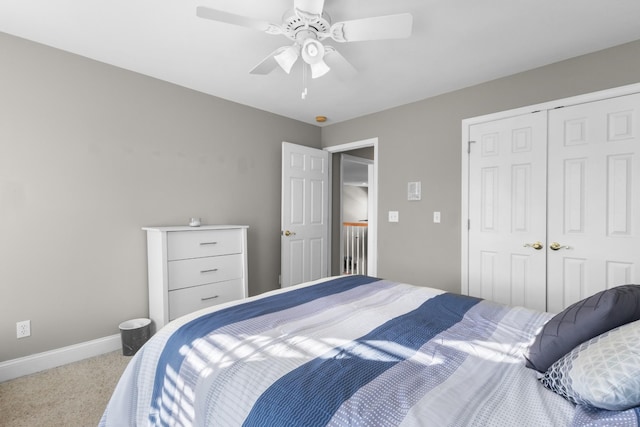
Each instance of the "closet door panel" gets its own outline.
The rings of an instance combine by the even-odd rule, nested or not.
[[[472,140],[469,161],[469,194],[470,218],[469,241],[469,294],[511,305],[519,305],[545,311],[546,297],[545,251],[546,223],[546,116],[543,112],[524,115],[471,126],[470,135]]]
[[[564,161],[562,173],[563,175],[564,206],[563,213],[563,230],[565,234],[580,234],[584,233],[585,208],[585,176],[587,169],[585,159],[568,159]]]
[[[636,94],[549,111],[549,132],[548,245],[548,311],[556,312],[581,299],[601,290],[625,283],[640,283],[640,138],[638,134],[640,127],[640,95]]]

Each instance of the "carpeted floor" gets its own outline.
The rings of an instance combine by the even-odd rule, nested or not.
[[[33,426],[44,427],[49,426],[82,427],[97,426],[108,401],[120,376],[131,358],[123,356],[121,350],[1,383],[0,384],[0,427],[14,427]]]

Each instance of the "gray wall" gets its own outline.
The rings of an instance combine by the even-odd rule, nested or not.
[[[354,185],[343,185],[343,201],[342,199],[343,207],[343,222],[358,222],[368,218],[367,208],[368,196],[368,188]]]
[[[190,216],[201,216],[205,222],[249,224],[249,284],[252,295],[277,287],[279,267],[280,184],[280,144],[284,140],[317,147],[334,145],[374,137],[379,137],[379,276],[459,291],[460,229],[460,121],[469,117],[640,81],[640,41],[321,129],[216,98],[0,33],[0,314],[0,361],[28,355],[114,334],[120,321],[147,315],[144,225],[184,224]],[[408,181],[422,181],[423,201],[406,202],[406,186]],[[16,340],[15,322],[31,319],[33,337]],[[400,222],[394,225],[385,221],[388,210],[400,210]],[[442,212],[442,224],[436,225],[430,221],[434,209]]]
[[[640,82],[640,41],[631,43],[558,63],[368,116],[322,128],[322,142],[324,147],[375,137],[379,137],[379,211],[378,276],[420,285],[432,286],[455,292],[460,292],[461,120],[476,116],[628,84]],[[406,201],[407,183],[411,181],[422,181],[422,201]],[[400,223],[390,223],[386,221],[388,210],[399,210]],[[433,224],[432,219],[433,211],[441,211],[442,224]]]
[[[321,128],[253,109],[0,33],[0,362],[118,333],[118,324],[126,319],[147,316],[146,242],[141,226],[186,224],[190,216],[202,217],[205,223],[248,224],[249,293],[256,294],[278,287],[279,258],[281,142],[286,141],[320,147]],[[16,340],[16,322],[29,319],[32,323],[32,337]]]

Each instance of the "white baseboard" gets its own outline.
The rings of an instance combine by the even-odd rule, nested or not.
[[[2,382],[41,371],[114,351],[121,348],[121,334],[117,334],[110,336],[89,341],[53,350],[24,357],[3,362],[0,362],[0,382]]]

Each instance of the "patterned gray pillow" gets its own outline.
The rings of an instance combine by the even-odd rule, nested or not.
[[[556,315],[548,321],[537,335],[528,352],[526,366],[543,373],[556,361],[580,344],[607,331],[633,321],[640,320],[640,285],[622,285],[595,294],[572,305]]]
[[[608,410],[621,411],[640,405],[640,321],[636,321],[604,333],[580,345],[552,365],[540,380],[544,386],[574,403]]]

